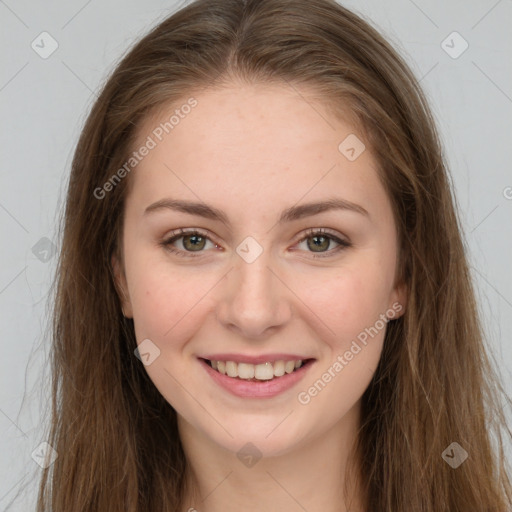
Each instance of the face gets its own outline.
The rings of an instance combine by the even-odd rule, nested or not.
[[[117,280],[123,292],[123,313],[134,320],[136,337],[150,379],[178,413],[180,433],[195,432],[213,445],[235,452],[250,441],[265,455],[280,455],[317,439],[333,428],[340,428],[360,404],[360,399],[374,373],[381,353],[387,320],[400,317],[405,305],[405,290],[396,284],[397,236],[390,201],[378,177],[376,163],[353,126],[331,116],[328,108],[307,99],[307,91],[276,86],[234,85],[228,88],[207,91],[195,96],[196,106],[182,110],[179,122],[162,134],[161,123],[165,123],[180,105],[172,105],[164,115],[148,120],[140,130],[141,146],[151,138],[155,143],[130,174],[131,186],[126,200],[123,234],[123,265],[113,259]]]

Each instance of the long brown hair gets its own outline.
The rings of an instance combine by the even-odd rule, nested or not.
[[[124,201],[131,176],[116,181],[104,195],[97,192],[129,160],[140,124],[158,109],[211,87],[220,87],[235,80],[312,88],[333,113],[353,112],[365,135],[393,207],[400,242],[399,275],[407,283],[408,303],[404,316],[389,323],[380,364],[363,398],[363,414],[357,447],[368,511],[463,512],[471,511],[504,512],[512,502],[512,488],[503,452],[502,427],[510,437],[497,391],[505,396],[485,345],[455,203],[434,121],[418,82],[401,58],[370,24],[331,0],[197,0],[163,21],[130,50],[107,81],[84,126],[74,157],[66,202],[60,257],[56,277],[52,331],[52,407],[48,441],[60,456],[43,472],[38,501],[38,512],[121,511],[126,512],[177,511],[182,507],[186,461],[178,434],[175,411],[159,393],[134,353],[136,343],[132,321],[123,316],[111,264],[112,254],[119,254]],[[445,462],[441,454],[455,441],[470,455],[456,470]]]

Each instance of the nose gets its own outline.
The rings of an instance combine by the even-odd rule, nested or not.
[[[249,263],[237,254],[234,255],[234,267],[227,274],[221,290],[221,297],[217,304],[216,317],[223,324],[225,328],[236,331],[237,335],[249,339],[262,339],[276,332],[289,322],[292,312],[291,303],[292,293],[278,273],[273,267],[270,254],[269,256],[265,250],[256,260]]]

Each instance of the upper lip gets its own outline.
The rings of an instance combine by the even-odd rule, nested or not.
[[[265,354],[254,356],[241,354],[227,353],[223,353],[219,354],[216,354],[201,356],[202,359],[206,359],[212,361],[231,361],[239,363],[255,364],[259,364],[267,362],[272,362],[281,360],[286,361],[292,361],[300,360],[304,361],[312,358],[294,354],[283,353]]]

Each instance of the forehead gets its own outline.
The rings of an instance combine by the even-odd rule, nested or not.
[[[340,143],[355,136],[363,148],[363,136],[358,131],[352,119],[342,119],[334,116],[327,103],[320,102],[311,90],[279,85],[234,85],[230,87],[206,90],[165,106],[144,121],[139,129],[136,149],[151,138],[153,147],[139,163],[130,176],[135,194],[146,202],[161,198],[166,192],[220,201],[243,201],[247,207],[266,204],[296,203],[305,194],[311,200],[337,190],[350,201],[364,192],[367,196],[382,194],[375,163],[369,150],[364,150],[358,158],[350,161],[340,149]]]
[[[282,151],[304,143],[313,142],[317,144],[323,139],[327,144],[332,142],[331,137],[336,141],[344,130],[356,131],[357,118],[350,109],[338,103],[334,110],[332,103],[320,98],[319,93],[310,86],[298,86],[269,84],[234,84],[220,88],[206,89],[168,104],[162,105],[147,118],[138,130],[138,141],[142,142],[149,133],[165,130],[161,135],[165,140],[170,134],[176,143],[194,143],[206,151],[218,150],[224,152],[237,145],[249,153],[250,147],[261,149],[270,148],[269,142],[272,142],[272,148],[281,147]],[[159,133],[155,134],[161,143]],[[219,142],[223,143],[223,147],[218,147]],[[194,107],[188,106],[193,102]],[[338,117],[342,111],[342,118]]]

